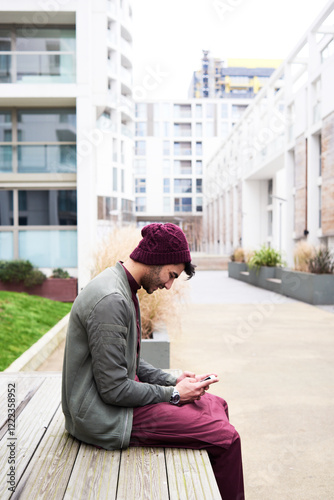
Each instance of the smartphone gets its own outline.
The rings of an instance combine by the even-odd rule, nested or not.
[[[212,375],[208,376],[205,378],[199,381],[201,382],[209,380],[213,380],[217,378],[215,375]]]

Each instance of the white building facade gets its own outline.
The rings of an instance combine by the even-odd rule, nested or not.
[[[226,137],[234,125],[242,115],[251,101],[250,99],[190,99],[177,101],[136,102],[135,119],[135,161],[134,165],[135,185],[135,198],[137,222],[141,225],[152,222],[172,222],[179,225],[184,230],[193,251],[202,251],[204,243],[202,221],[204,198],[203,188],[204,176],[204,164],[218,146],[222,137]]]
[[[334,43],[333,15],[334,2],[330,1],[289,56],[275,72],[246,111],[240,121],[206,165],[204,219],[206,250],[213,253],[230,254],[234,248],[241,246],[247,249],[254,249],[264,244],[281,249],[289,265],[293,265],[293,253],[296,243],[304,239],[316,246],[321,244],[330,248],[334,247]]]
[[[131,6],[127,0],[98,0],[90,3],[71,0],[44,1],[38,0],[19,0],[10,3],[0,0],[0,259],[27,259],[48,274],[56,267],[67,269],[71,275],[78,275],[80,289],[90,278],[91,259],[99,237],[112,228],[115,223],[134,222],[133,178],[133,127]]]

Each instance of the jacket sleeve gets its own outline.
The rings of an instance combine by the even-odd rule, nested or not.
[[[138,369],[138,376],[141,382],[147,382],[151,384],[156,384],[166,386],[175,386],[176,384],[177,378],[172,375],[154,367],[143,359],[141,357]]]
[[[116,292],[103,298],[95,307],[89,316],[87,322],[87,329],[88,341],[92,358],[92,367],[94,377],[100,397],[107,404],[126,407],[133,407],[169,401],[174,387],[163,386],[157,383],[151,384],[137,382],[128,378],[128,369],[126,356],[129,327],[132,320],[132,313],[129,305],[122,295]]]

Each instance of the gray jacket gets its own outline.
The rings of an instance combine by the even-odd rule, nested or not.
[[[97,445],[107,449],[116,449],[128,447],[130,439],[134,407],[169,401],[176,381],[175,377],[155,368],[140,358],[140,352],[137,359],[137,333],[135,308],[131,296],[131,291],[126,274],[121,264],[117,263],[115,267],[108,268],[90,282],[78,296],[72,307],[66,341],[63,369],[62,388],[62,406],[65,417],[65,426],[69,433],[84,442]],[[136,373],[142,383],[134,381]]]

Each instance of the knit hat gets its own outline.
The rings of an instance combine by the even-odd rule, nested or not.
[[[191,257],[187,240],[184,233],[177,225],[170,223],[163,224],[157,223],[152,223],[144,227],[141,232],[143,238],[130,255],[130,258],[138,262],[148,265],[160,265],[175,264],[191,262]]]

